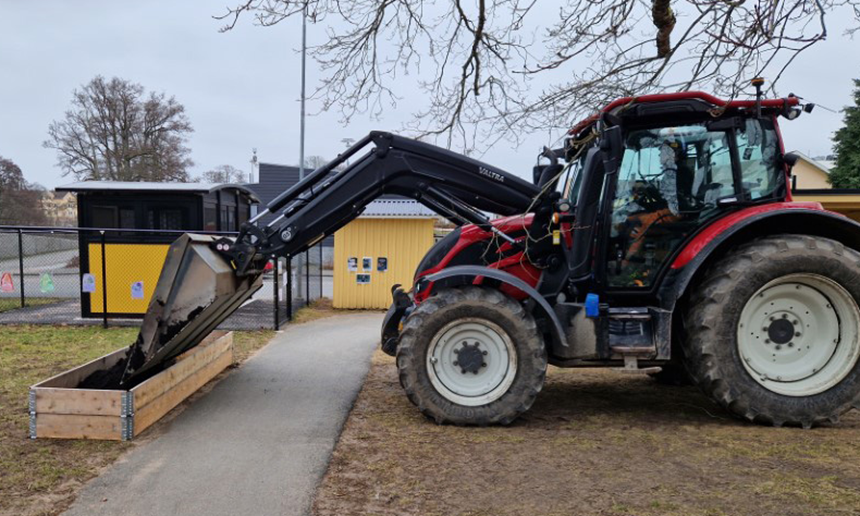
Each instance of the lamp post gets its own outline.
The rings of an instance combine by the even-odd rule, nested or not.
[[[306,32],[307,4],[305,3],[302,14],[302,36],[301,59],[301,90],[300,103],[301,107],[300,118],[300,152],[299,175],[299,181],[303,180],[305,175],[305,119],[306,113],[305,109],[306,95]],[[298,255],[296,262],[297,266],[296,283],[297,287],[296,298],[300,300],[304,298],[301,286],[306,283],[302,277],[304,264],[306,256]]]

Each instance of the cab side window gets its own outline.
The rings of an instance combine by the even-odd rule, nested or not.
[[[628,134],[621,166],[618,174],[612,210],[606,271],[608,286],[620,288],[649,287],[660,268],[690,233],[701,225],[701,221],[718,211],[718,199],[734,194],[734,186],[729,133],[722,131],[709,131],[703,123],[685,126],[635,130]]]
[[[748,119],[740,130],[736,134],[736,139],[741,170],[742,186],[745,198],[754,200],[771,197],[782,194],[782,188],[785,184],[785,175],[778,163],[779,147],[777,135],[771,121],[765,120]]]

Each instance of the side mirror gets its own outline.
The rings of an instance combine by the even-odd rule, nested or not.
[[[793,167],[800,158],[800,156],[792,152],[790,152],[783,155],[783,162],[790,167]]]
[[[550,165],[535,165],[532,170],[533,176],[533,181],[532,181],[534,185],[539,186],[540,178],[545,168],[546,168]]]
[[[603,130],[602,137],[600,143],[600,149],[609,153],[610,155],[615,156],[619,155],[623,150],[622,130],[620,126],[613,126]]]

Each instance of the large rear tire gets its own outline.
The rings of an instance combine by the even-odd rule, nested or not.
[[[783,235],[760,239],[738,247],[713,267],[694,289],[685,323],[687,338],[684,344],[687,367],[696,382],[711,398],[737,416],[748,420],[780,426],[787,424],[807,427],[824,422],[834,422],[860,400],[860,288],[860,253],[830,239],[795,235]]]
[[[473,286],[457,289],[445,289],[421,303],[409,316],[404,325],[397,349],[397,365],[401,384],[410,400],[427,416],[439,424],[475,425],[508,424],[530,408],[544,383],[547,364],[546,351],[533,318],[519,303],[497,290]]]

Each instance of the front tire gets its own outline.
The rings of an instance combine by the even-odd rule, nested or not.
[[[824,422],[834,422],[860,399],[860,286],[860,253],[830,239],[795,235],[784,235],[760,239],[737,248],[710,270],[695,289],[685,322],[688,338],[684,344],[687,367],[696,383],[714,400],[734,414],[744,419],[781,426],[787,424],[807,427]]]
[[[401,384],[410,400],[427,416],[439,424],[475,425],[508,424],[530,408],[544,383],[547,364],[546,350],[533,317],[517,302],[497,290],[472,286],[458,289],[445,289],[421,303],[409,316],[404,325],[397,349],[397,365]]]

